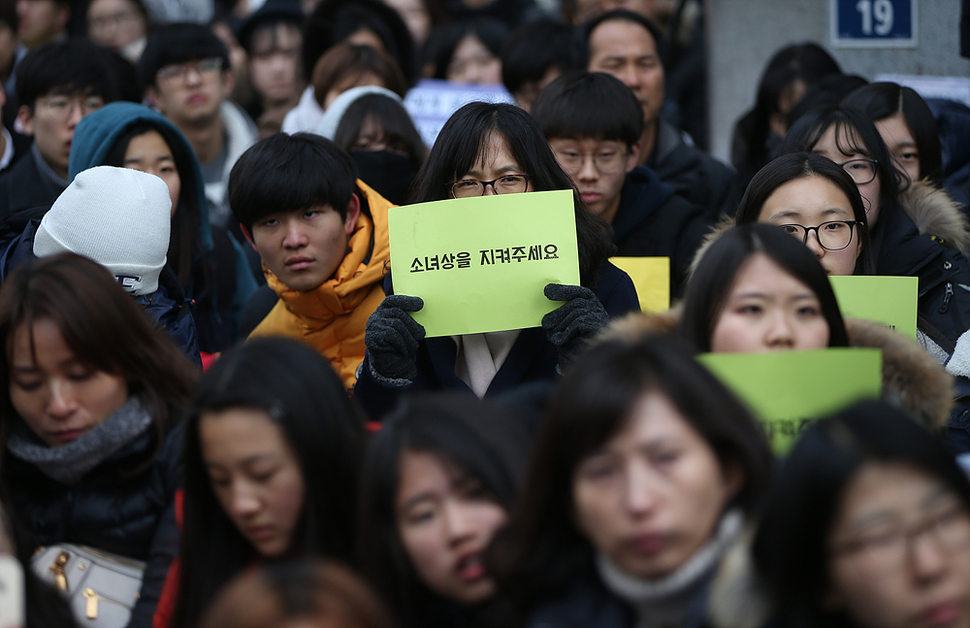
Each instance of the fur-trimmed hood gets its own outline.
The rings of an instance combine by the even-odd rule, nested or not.
[[[921,234],[928,234],[935,237],[945,246],[958,250],[965,255],[970,254],[970,225],[967,217],[960,209],[958,204],[947,195],[946,191],[925,180],[921,180],[913,183],[899,195],[900,203],[906,213],[913,221]]]
[[[917,343],[877,323],[861,319],[847,318],[846,325],[851,347],[876,348],[882,350],[882,400],[902,409],[917,418],[924,426],[935,432],[944,427],[953,403],[954,393],[953,379],[939,363]],[[664,312],[652,314],[632,314],[611,322],[597,338],[596,342],[618,340],[633,343],[650,334],[674,334],[680,318],[680,309],[675,307]]]

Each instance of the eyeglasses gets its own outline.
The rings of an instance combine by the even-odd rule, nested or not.
[[[613,174],[621,170],[624,165],[623,161],[628,151],[604,150],[594,154],[576,152],[576,151],[567,150],[555,152],[562,168],[567,174],[574,175],[582,169],[586,157],[592,157],[594,165],[601,174]]]
[[[123,24],[137,18],[135,12],[131,11],[125,11],[117,13],[93,17],[88,20],[88,27],[89,31],[102,33],[112,28],[118,28]]]
[[[184,81],[188,76],[190,71],[194,71],[200,76],[204,78],[211,78],[220,72],[223,68],[223,60],[218,57],[209,57],[197,61],[164,66],[157,73],[157,78],[165,81],[172,82],[176,80]]]
[[[900,525],[883,532],[846,542],[834,548],[832,553],[838,558],[859,561],[859,566],[869,573],[876,577],[889,573],[898,573],[899,568],[903,565],[917,539],[925,535],[929,535],[943,554],[950,554],[970,546],[970,513],[965,506],[959,503],[950,503],[915,525],[904,527]]]
[[[839,164],[852,178],[857,185],[862,185],[870,182],[876,177],[876,167],[879,161],[872,159],[853,159]]]
[[[480,196],[484,195],[487,186],[491,186],[495,194],[523,193],[527,191],[530,175],[522,174],[506,175],[490,181],[481,181],[473,179],[465,179],[454,182],[450,187],[453,198],[464,198]]]
[[[96,96],[73,97],[66,95],[56,95],[37,100],[38,109],[54,120],[61,122],[67,121],[75,111],[80,111],[83,117],[103,107],[105,103],[102,97]]]
[[[842,250],[850,244],[853,236],[853,227],[860,221],[850,220],[844,221],[829,221],[823,222],[816,226],[809,227],[792,223],[778,226],[786,232],[801,240],[803,244],[807,242],[809,232],[814,231],[821,247],[826,250],[833,251]]]

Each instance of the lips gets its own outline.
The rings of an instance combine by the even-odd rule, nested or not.
[[[961,612],[961,606],[959,602],[955,601],[950,601],[937,604],[929,608],[922,613],[922,624],[929,626],[944,626],[952,624],[959,616]]]
[[[65,443],[75,440],[85,433],[87,431],[82,428],[63,430],[53,433],[54,438]]]
[[[459,577],[466,582],[476,581],[485,577],[486,575],[481,552],[476,551],[464,554],[459,560],[455,569]]]
[[[313,258],[306,256],[292,256],[285,261],[284,263],[287,269],[292,270],[300,270],[308,268],[313,261]]]
[[[630,541],[633,551],[642,556],[649,557],[660,553],[664,548],[666,544],[666,540],[664,535],[656,533],[650,533],[635,536]]]
[[[272,539],[275,534],[273,527],[269,526],[258,526],[256,527],[246,528],[246,536],[255,543],[263,542]]]
[[[597,202],[602,198],[601,194],[594,192],[581,192],[581,197],[584,203],[588,204]]]

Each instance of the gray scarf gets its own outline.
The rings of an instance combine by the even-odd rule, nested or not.
[[[79,438],[60,447],[51,447],[41,443],[29,426],[21,420],[15,422],[6,449],[16,457],[35,466],[42,472],[58,482],[67,485],[73,485],[80,481],[87,473],[147,431],[152,422],[150,415],[136,396],[131,396],[126,402],[100,424]]]

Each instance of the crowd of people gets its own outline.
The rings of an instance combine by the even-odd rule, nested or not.
[[[812,42],[786,46],[767,61],[751,107],[736,123],[730,166],[707,154],[703,3],[692,0],[0,0],[0,341],[0,603],[20,627],[173,628],[632,628],[970,627],[970,156],[965,149],[970,109],[959,103],[923,98],[909,87],[844,74],[827,50]],[[418,322],[443,306],[442,297],[407,295],[408,266],[392,266],[388,219],[399,205],[561,190],[577,250],[578,281],[534,288],[549,312],[523,328],[439,336]],[[698,359],[699,354],[815,350],[876,348],[881,354],[881,395],[807,421],[790,453],[773,452],[763,421]],[[841,275],[908,276],[919,281],[915,341],[880,323],[844,316],[829,278]],[[507,89],[509,102],[472,102],[456,109],[428,147],[405,103],[410,89],[436,81]],[[669,258],[670,309],[645,313],[631,277],[610,261],[614,256]],[[23,572],[22,587],[7,580],[11,563]]]

